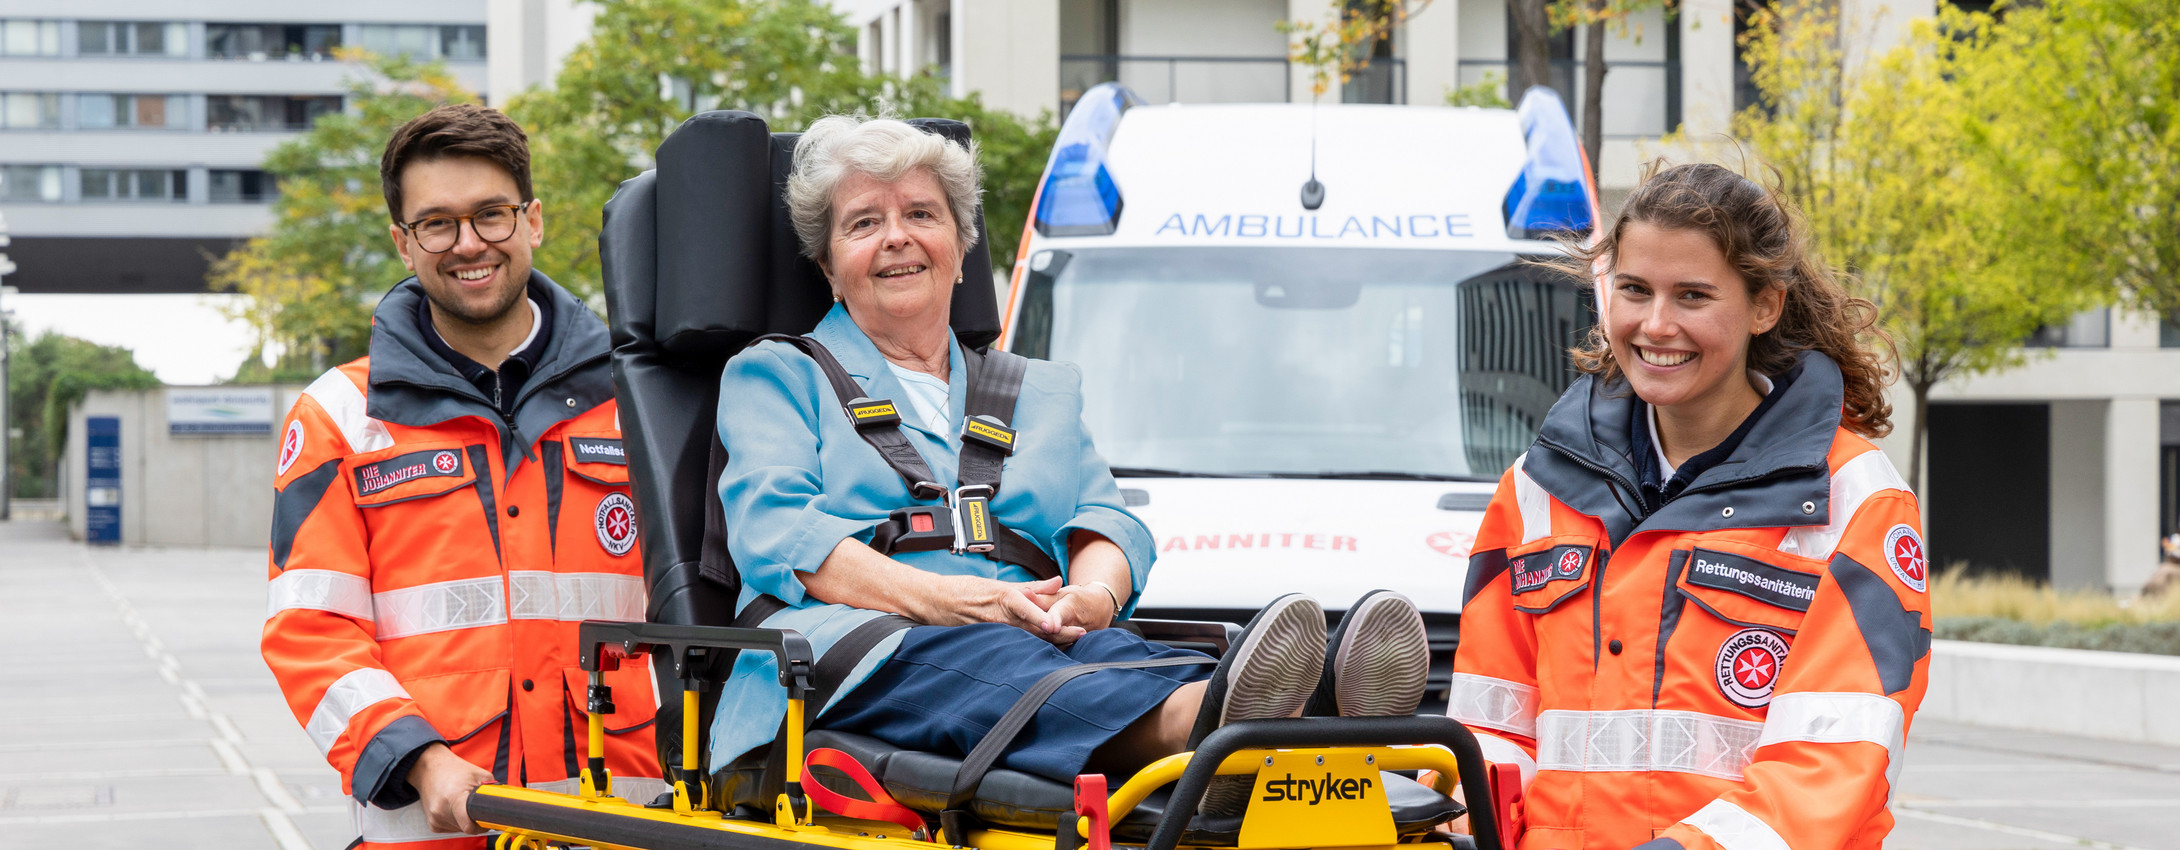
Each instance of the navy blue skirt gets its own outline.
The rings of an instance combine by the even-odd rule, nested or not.
[[[965,757],[1018,699],[1049,672],[1083,663],[1208,656],[1151,642],[1117,627],[1091,632],[1064,649],[1012,625],[987,623],[954,627],[916,626],[906,632],[897,652],[868,679],[819,718],[815,727],[871,736],[898,747]],[[1102,670],[1081,675],[1059,687],[1000,759],[1000,766],[1066,783],[1081,773],[1092,752],[1161,703],[1182,684],[1208,679],[1214,664]]]

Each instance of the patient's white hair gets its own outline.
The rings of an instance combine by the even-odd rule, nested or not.
[[[849,175],[859,173],[883,182],[893,182],[920,168],[934,175],[946,197],[949,213],[956,225],[957,248],[965,254],[977,237],[975,218],[981,194],[981,174],[973,141],[966,147],[894,118],[832,115],[814,122],[798,141],[794,156],[794,166],[786,184],[786,198],[791,220],[805,255],[823,265],[829,258],[834,192]]]

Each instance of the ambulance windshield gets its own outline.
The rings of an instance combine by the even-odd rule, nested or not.
[[[1590,323],[1590,311],[1575,289],[1507,253],[1409,250],[1157,247],[1043,251],[1032,259],[1012,351],[1081,367],[1086,422],[1104,459],[1127,474],[1494,479],[1529,445],[1546,412],[1573,376],[1564,351]]]

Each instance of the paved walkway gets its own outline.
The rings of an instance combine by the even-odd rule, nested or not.
[[[294,850],[342,850],[355,836],[339,781],[294,721],[257,652],[264,602],[263,553],[245,550],[93,549],[68,542],[55,524],[18,522],[0,524],[0,698],[0,848]],[[1932,722],[1916,726],[1896,807],[1901,823],[1887,847],[1902,850],[2180,849],[2180,749],[2011,732]]]

